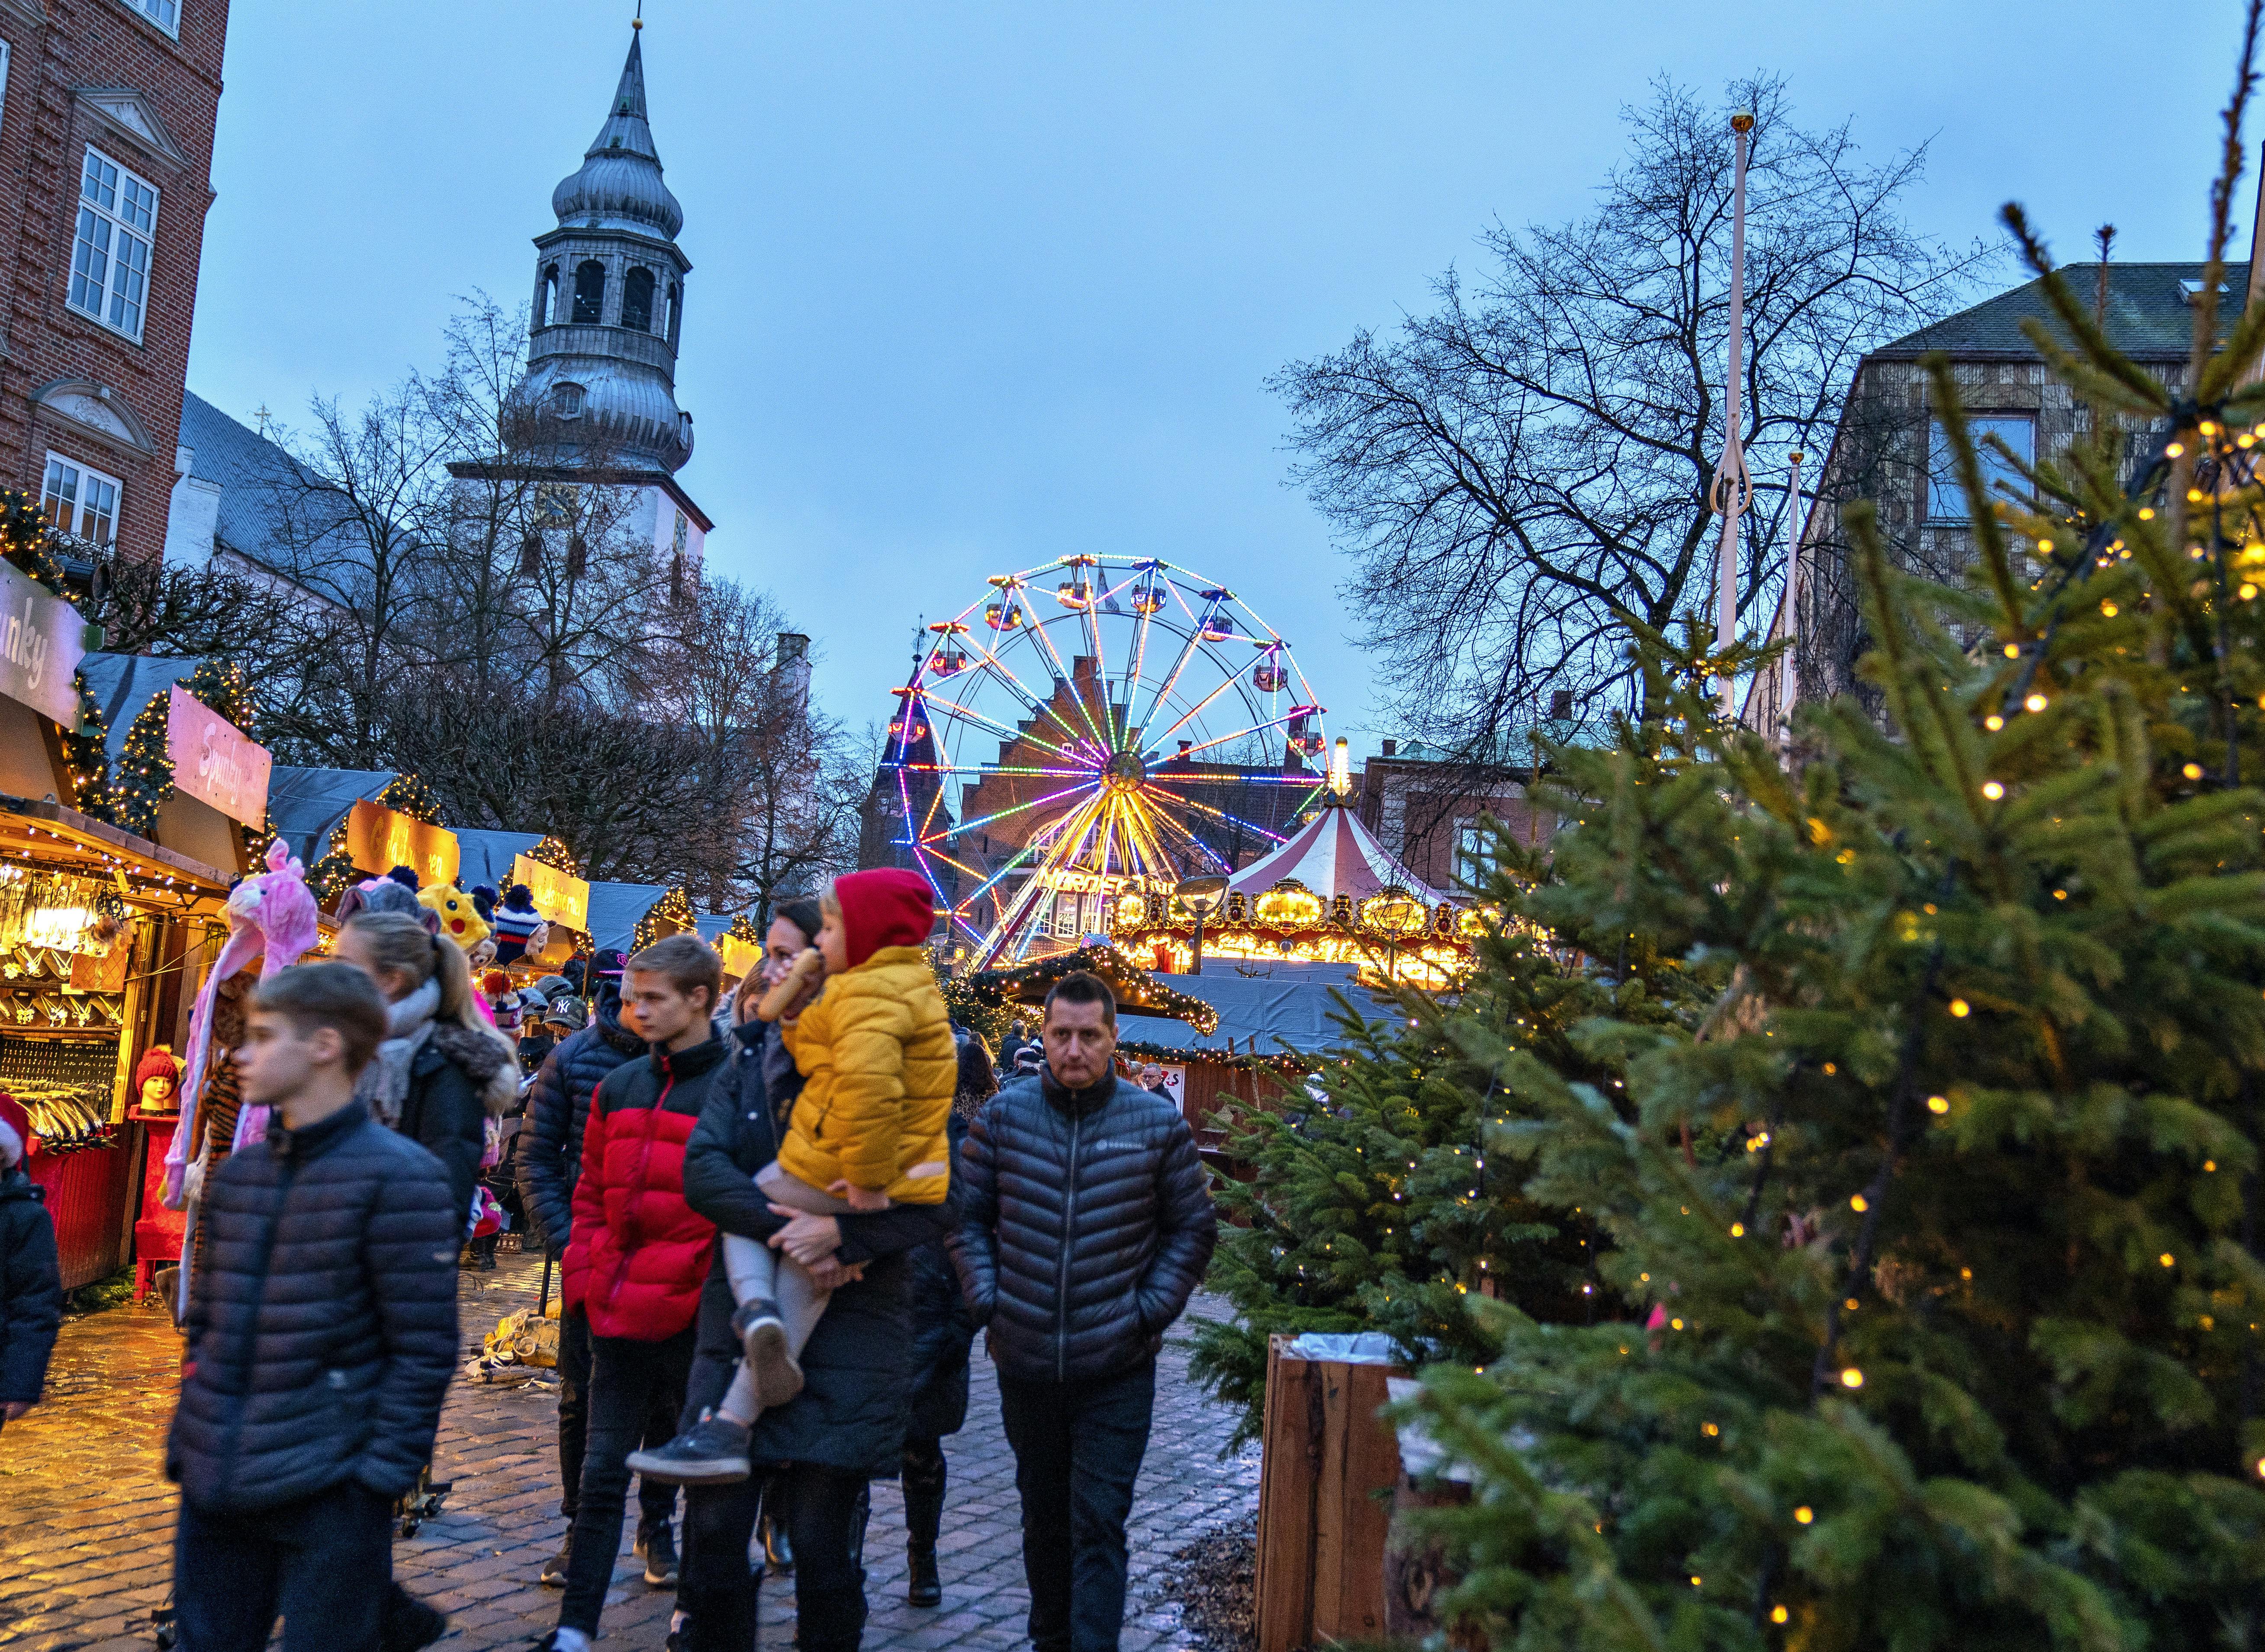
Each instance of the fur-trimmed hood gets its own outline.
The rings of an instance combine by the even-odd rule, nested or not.
[[[515,1047],[500,1033],[485,1029],[477,1030],[445,1022],[435,1026],[430,1040],[437,1051],[461,1069],[478,1091],[488,1116],[501,1117],[517,1098],[519,1074]]]

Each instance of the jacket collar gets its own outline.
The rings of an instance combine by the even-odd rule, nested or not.
[[[1060,1111],[1078,1116],[1089,1116],[1103,1108],[1114,1098],[1118,1086],[1118,1080],[1113,1069],[1103,1081],[1085,1089],[1073,1090],[1060,1084],[1048,1065],[1040,1068],[1040,1090],[1047,1103]]]
[[[666,1078],[679,1080],[688,1079],[707,1072],[723,1060],[727,1052],[724,1040],[715,1035],[711,1028],[710,1036],[700,1043],[681,1051],[671,1052],[664,1045],[656,1044],[649,1046],[650,1058],[656,1071]]]
[[[623,1025],[620,1017],[620,996],[618,989],[609,984],[599,998],[594,1021],[590,1024],[599,1038],[623,1053],[633,1057],[645,1052],[647,1046],[645,1041]]]
[[[366,1103],[357,1099],[335,1113],[303,1129],[294,1131],[283,1127],[280,1110],[273,1115],[267,1138],[270,1154],[280,1160],[310,1160],[324,1153],[370,1115]]]
[[[0,1202],[17,1200],[44,1202],[46,1190],[33,1181],[18,1163],[0,1170]]]

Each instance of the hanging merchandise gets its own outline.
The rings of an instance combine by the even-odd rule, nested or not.
[[[62,1153],[116,1146],[108,1120],[115,1077],[115,1047],[104,1040],[79,1042],[0,1035],[0,1088],[26,1109],[41,1153]]]

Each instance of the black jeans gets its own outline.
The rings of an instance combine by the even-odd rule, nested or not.
[[[374,1652],[390,1579],[391,1501],[350,1481],[306,1499],[256,1512],[203,1511],[184,1499],[178,1509],[174,1562],[174,1601],[184,1652],[262,1652],[279,1612],[284,1619],[283,1652]]]
[[[562,1488],[561,1513],[571,1521],[577,1512],[585,1456],[588,1393],[592,1367],[591,1336],[586,1311],[579,1308],[560,1314],[557,1370],[558,1374],[558,1449]],[[675,1487],[640,1480],[638,1492],[642,1526],[671,1519],[675,1510]],[[675,1436],[678,1418],[674,1410],[665,1408],[657,1401],[641,1438],[630,1448],[659,1446]]]
[[[856,1652],[867,1615],[862,1554],[867,1484],[863,1476],[810,1464],[790,1464],[779,1471],[789,1510],[788,1532],[794,1552],[798,1652]],[[678,1600],[688,1620],[688,1652],[754,1652],[761,1571],[749,1566],[749,1548],[767,1479],[760,1473],[738,1484],[688,1487]]]
[[[1128,1563],[1125,1525],[1151,1425],[1155,1369],[1153,1358],[1110,1377],[1064,1384],[998,1377],[1005,1431],[1016,1458],[1016,1481],[1022,1504],[1025,1575],[1031,1599],[1028,1631],[1036,1652],[1116,1652],[1124,1615]]]
[[[626,1458],[649,1433],[652,1418],[661,1409],[673,1420],[681,1404],[695,1345],[695,1330],[689,1327],[671,1338],[655,1343],[593,1335],[590,1339],[593,1357],[580,1494],[570,1538],[572,1548],[559,1623],[595,1637],[619,1548],[629,1477]]]

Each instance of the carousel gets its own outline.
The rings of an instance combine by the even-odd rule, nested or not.
[[[1144,967],[1163,974],[1201,973],[1205,959],[1347,964],[1370,986],[1398,985],[1434,991],[1453,989],[1471,970],[1482,914],[1468,901],[1431,888],[1397,861],[1360,819],[1351,797],[1349,750],[1342,739],[1336,743],[1327,783],[1310,818],[1278,848],[1229,876],[1191,878],[1169,892],[1151,890],[1119,898],[1114,941]]]

